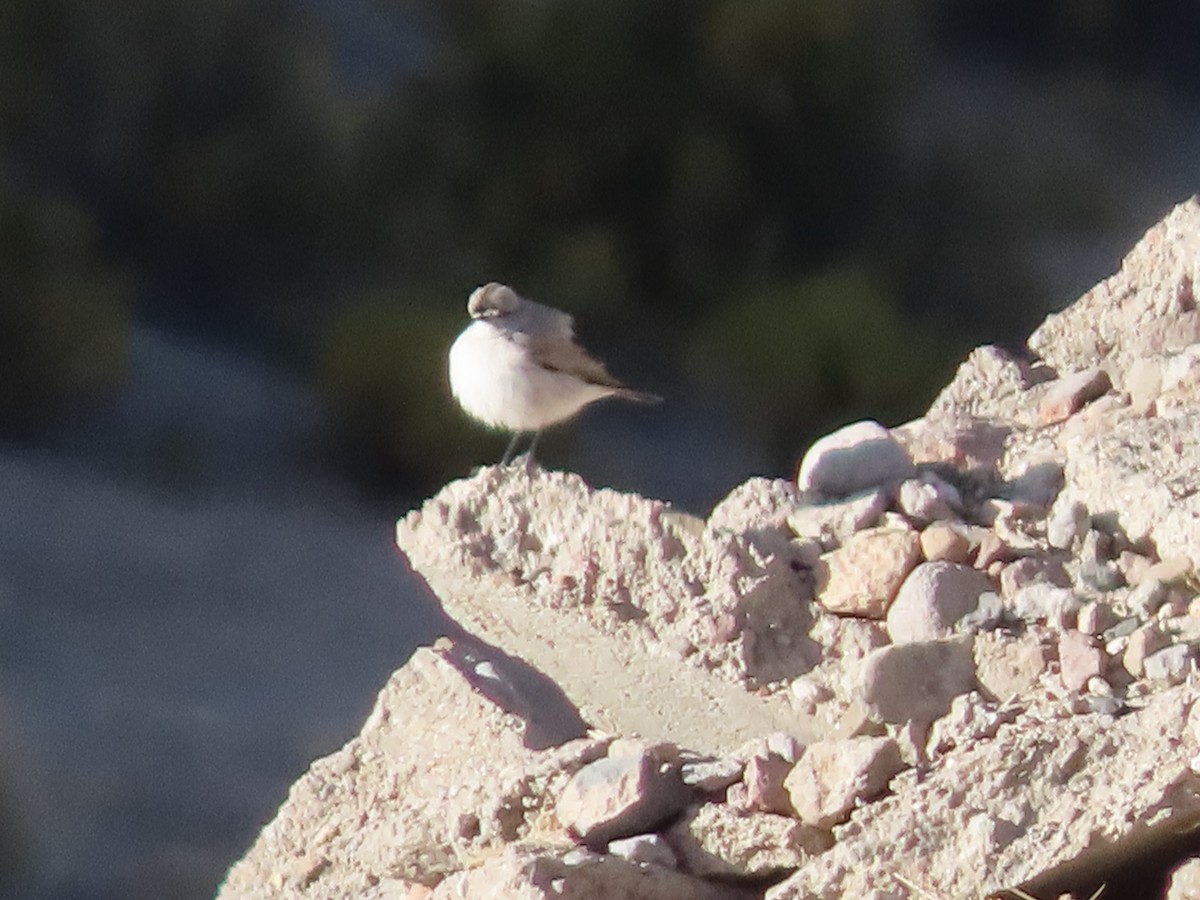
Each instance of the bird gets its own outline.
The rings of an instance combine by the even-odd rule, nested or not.
[[[540,431],[571,418],[587,405],[604,398],[615,397],[641,403],[661,403],[661,396],[628,387],[609,373],[604,365],[575,342],[573,318],[569,314],[526,298],[504,284],[492,282],[473,290],[466,306],[472,321],[455,340],[449,351],[449,377],[452,394],[466,414],[491,427],[514,432],[500,465],[510,464],[522,433],[534,433],[527,454],[530,464]]]

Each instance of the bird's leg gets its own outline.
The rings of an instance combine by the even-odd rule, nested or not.
[[[534,451],[540,434],[540,430],[534,432],[530,443],[528,449],[524,455],[526,468],[531,474],[535,466]]]
[[[512,462],[514,453],[517,447],[520,438],[523,432],[516,431],[504,454],[500,463],[501,466],[507,466]]]

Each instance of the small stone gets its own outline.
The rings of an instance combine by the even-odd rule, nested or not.
[[[767,736],[766,745],[768,752],[779,756],[790,764],[794,764],[803,753],[804,748],[795,737],[785,732],[774,732]]]
[[[1110,694],[1089,694],[1081,696],[1082,712],[1101,715],[1114,716],[1124,708],[1124,703],[1118,698]]]
[[[1145,675],[1144,665],[1147,657],[1166,646],[1169,639],[1154,624],[1148,624],[1138,628],[1129,635],[1129,641],[1122,657],[1122,663],[1127,672],[1136,678]]]
[[[1054,505],[1046,522],[1046,534],[1048,543],[1054,548],[1067,551],[1071,550],[1077,541],[1081,540],[1090,525],[1090,518],[1086,506],[1077,500],[1067,500],[1061,497]]]
[[[1144,416],[1150,414],[1161,389],[1162,378],[1159,361],[1143,357],[1134,360],[1125,372],[1123,389],[1129,394],[1131,408],[1138,414]]]
[[[959,619],[955,626],[955,632],[963,634],[970,634],[994,629],[1000,625],[1004,618],[1005,611],[1002,598],[996,593],[992,591],[986,591],[980,594],[976,608]]]
[[[1010,562],[1018,558],[1018,554],[1012,546],[993,531],[985,529],[981,534],[978,548],[973,564],[976,569],[986,570],[994,564]]]
[[[942,561],[963,564],[969,562],[972,548],[971,540],[963,533],[962,529],[945,522],[935,522],[924,529],[920,535],[921,553],[928,562]]]
[[[1147,577],[1130,592],[1126,602],[1130,612],[1143,618],[1149,618],[1155,614],[1167,599],[1168,593],[1168,586],[1160,579]]]
[[[973,689],[975,685],[974,664],[971,647],[972,640],[968,637],[888,646],[872,651],[864,660],[862,671],[862,698],[872,716],[885,723],[900,724],[910,721],[930,722],[946,713],[954,697]]]
[[[1106,643],[1122,638],[1126,638],[1130,635],[1142,624],[1140,619],[1136,616],[1132,616],[1123,618],[1103,631],[1103,638]]]
[[[1048,667],[1051,656],[1050,649],[1030,630],[1016,636],[998,632],[977,635],[973,647],[978,684],[986,695],[1002,703],[1025,694],[1035,685]]]
[[[876,488],[842,500],[818,504],[807,504],[797,507],[787,518],[788,525],[797,537],[815,541],[829,548],[838,546],[855,533],[877,524],[887,507],[888,498],[883,490]]]
[[[819,828],[829,828],[845,820],[857,803],[874,798],[884,791],[891,779],[905,768],[897,742],[888,737],[861,737],[844,740],[819,741],[809,746],[786,780],[785,785],[798,818],[802,823]]]
[[[1111,658],[1122,657],[1129,643],[1129,635],[1123,635],[1109,640],[1105,640],[1104,645],[1105,653]]]
[[[1030,520],[1043,518],[1062,490],[1065,479],[1063,465],[1050,459],[1029,466],[1019,475],[1005,484],[1001,495],[1011,501],[1007,511],[998,507],[1006,519],[1022,518]]]
[[[662,837],[656,834],[645,834],[612,841],[608,845],[607,850],[608,854],[639,865],[654,865],[673,869],[677,867],[677,859],[674,852]]]
[[[1094,643],[1092,638],[1074,630],[1067,630],[1059,635],[1058,648],[1061,678],[1066,688],[1072,691],[1081,691],[1093,677],[1100,677],[1105,670],[1107,660],[1102,649]]]
[[[902,582],[920,559],[920,547],[918,535],[910,530],[875,528],[853,534],[841,547],[822,557],[826,577],[817,595],[817,603],[830,612],[879,619],[884,617]]]
[[[814,715],[820,705],[831,699],[835,695],[828,687],[808,677],[800,676],[792,681],[789,689],[792,696],[792,704],[794,708],[809,715]]]
[[[771,753],[763,756],[754,756],[747,762],[743,776],[743,782],[746,787],[746,801],[745,808],[751,811],[766,812],[782,815],[793,815],[790,798],[783,785],[794,764],[775,754]]]
[[[1001,572],[1000,579],[1001,594],[1011,598],[1022,588],[1037,581],[1043,581],[1061,587],[1070,587],[1071,583],[1061,559],[1057,557],[1041,556],[1037,557],[1023,557],[1005,565]]]
[[[827,737],[834,739],[845,739],[864,736],[879,736],[885,733],[884,725],[872,718],[870,711],[862,700],[854,697],[829,730]]]
[[[683,759],[680,771],[683,784],[701,793],[719,793],[742,778],[745,763],[729,756],[716,759],[710,758]]]
[[[969,567],[946,562],[929,562],[918,565],[905,579],[887,613],[886,621],[889,634],[894,643],[902,643],[933,640],[951,635],[955,624],[961,617],[977,608],[980,595],[991,588],[991,582],[985,575]]]
[[[1049,425],[1061,422],[1078,412],[1083,406],[1105,394],[1112,386],[1107,372],[1098,367],[1094,367],[1086,370],[1062,377],[1050,384],[1039,405],[1039,420],[1042,425]]]
[[[1044,622],[1055,627],[1070,627],[1075,623],[1077,612],[1081,604],[1071,590],[1055,586],[1045,582],[1035,582],[1019,590],[1012,599],[1012,610],[1017,617],[1028,623]]]
[[[1168,584],[1175,584],[1184,580],[1191,574],[1192,568],[1191,560],[1185,556],[1178,556],[1165,559],[1152,565],[1146,573],[1146,578],[1153,578]]]
[[[1136,586],[1146,579],[1147,575],[1153,564],[1152,560],[1146,556],[1129,550],[1124,550],[1119,553],[1116,563],[1127,584]]]
[[[1113,562],[1101,562],[1085,561],[1080,564],[1078,572],[1080,580],[1085,587],[1101,592],[1109,592],[1124,586],[1123,574]]]
[[[915,469],[912,459],[904,448],[885,427],[874,421],[861,421],[844,427],[817,440],[805,454],[798,471],[797,482],[800,490],[828,497],[844,497],[875,487],[890,489],[912,475]]]
[[[1143,662],[1144,676],[1148,679],[1176,684],[1182,682],[1190,669],[1193,656],[1193,649],[1185,644],[1175,644],[1152,653],[1145,657]]]
[[[1091,601],[1084,604],[1079,610],[1077,616],[1077,627],[1080,632],[1087,635],[1096,636],[1102,634],[1117,623],[1118,617],[1109,604],[1102,601]]]
[[[646,833],[684,808],[688,798],[678,770],[647,749],[638,754],[630,753],[606,757],[584,766],[567,782],[558,800],[557,815],[567,828],[592,849],[602,848],[614,839]]]
[[[932,473],[924,473],[919,477],[905,480],[900,486],[897,492],[897,504],[901,512],[916,525],[923,526],[938,520],[949,520],[955,518],[962,507],[961,497],[955,488]]]

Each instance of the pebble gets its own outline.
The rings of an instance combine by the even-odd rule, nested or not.
[[[894,643],[926,641],[949,636],[960,618],[977,609],[980,596],[991,588],[990,578],[972,568],[948,562],[927,562],[919,565],[905,579],[887,613],[886,622],[889,634]]]
[[[1109,604],[1102,601],[1091,601],[1084,604],[1080,609],[1077,615],[1077,628],[1081,633],[1094,636],[1101,635],[1118,622],[1118,617]]]
[[[935,522],[927,527],[921,532],[920,539],[922,554],[926,560],[932,562],[943,561],[964,564],[970,561],[972,546],[970,538],[959,528],[947,522]]]
[[[1068,627],[1075,622],[1078,610],[1082,604],[1071,590],[1053,585],[1046,582],[1036,582],[1020,589],[1012,599],[1012,610],[1017,617],[1028,623],[1044,622],[1055,627]]]
[[[848,425],[817,440],[804,455],[797,474],[797,483],[800,490],[828,497],[845,497],[875,487],[893,488],[916,471],[914,464],[906,449],[878,422],[866,420]]]
[[[1087,531],[1090,524],[1090,517],[1084,504],[1076,500],[1065,500],[1061,498],[1054,505],[1046,522],[1046,538],[1051,547],[1062,550],[1071,550],[1075,544]]]
[[[608,854],[636,864],[645,866],[654,865],[672,869],[678,866],[676,855],[664,839],[656,834],[644,834],[609,842],[607,849]]]
[[[1176,644],[1159,650],[1145,657],[1143,664],[1144,675],[1148,679],[1166,681],[1173,684],[1181,682],[1189,671],[1193,657],[1193,649],[1185,644]]]
[[[1147,619],[1154,615],[1167,599],[1168,587],[1164,582],[1154,577],[1147,577],[1138,584],[1130,593],[1126,601],[1130,612]]]
[[[1106,371],[1099,367],[1092,367],[1082,371],[1070,374],[1060,378],[1050,384],[1038,407],[1039,422],[1043,425],[1050,425],[1064,421],[1079,411],[1082,407],[1104,395],[1112,386],[1111,381]]]
[[[878,527],[855,533],[839,548],[821,557],[827,576],[817,595],[817,602],[829,612],[882,620],[903,581],[920,560],[920,544],[918,534],[911,530]]]
[[[887,646],[874,650],[865,658],[862,668],[862,697],[873,716],[886,723],[901,724],[911,721],[928,723],[946,713],[953,698],[975,688],[975,669],[970,638],[955,638],[947,640],[920,642]]]

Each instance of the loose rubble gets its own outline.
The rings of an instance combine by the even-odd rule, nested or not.
[[[571,474],[490,467],[449,485],[397,525],[397,544],[458,626],[395,673],[359,736],[308,771],[224,884],[220,898],[749,897],[783,900],[836,897],[981,897],[1013,887],[1086,897],[1120,873],[1101,864],[1071,865],[1076,856],[1200,817],[1200,579],[1200,315],[1191,288],[1200,278],[1200,201],[1189,200],[1148,232],[1115,275],[1048,320],[1029,338],[1030,362],[986,346],[973,352],[923,418],[894,429],[859,422],[817,441],[801,461],[796,480],[751,478],[702,519],[640,497],[593,489]],[[1170,897],[1197,897],[1197,859],[1176,872]]]

